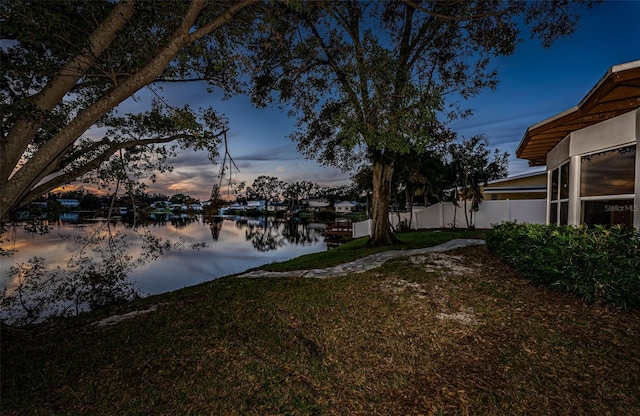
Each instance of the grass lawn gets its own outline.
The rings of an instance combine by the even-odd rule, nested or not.
[[[496,260],[483,245],[437,254],[393,260],[369,272],[328,279],[246,279],[229,277],[167,294],[150,297],[123,308],[113,308],[24,330],[2,329],[1,414],[6,415],[350,415],[640,415],[640,312],[621,312],[583,303],[575,297],[532,285]],[[102,317],[154,307],[153,311],[107,326],[95,326]]]
[[[303,270],[329,267],[353,261],[363,257],[390,249],[386,247],[369,248],[365,247],[368,237],[358,238],[342,245],[323,252],[301,256],[285,262],[274,263],[260,267],[260,269],[278,272],[282,271]],[[435,246],[454,239],[483,239],[486,234],[485,230],[468,231],[464,230],[441,230],[437,231],[423,231],[395,234],[401,242],[392,248],[396,250],[408,250]]]

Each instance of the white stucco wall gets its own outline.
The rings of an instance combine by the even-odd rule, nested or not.
[[[636,143],[637,131],[637,122],[640,115],[640,109],[633,111],[611,119],[577,131],[571,134],[570,147],[570,156],[582,155]]]
[[[547,155],[547,164],[548,170],[553,170],[565,162],[571,157],[597,152],[635,143],[640,132],[640,108],[633,111],[577,131],[570,134],[553,148]]]

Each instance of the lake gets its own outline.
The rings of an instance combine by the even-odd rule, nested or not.
[[[5,250],[15,250],[13,255],[0,257],[1,289],[10,288],[14,284],[9,275],[9,267],[22,263],[35,256],[44,258],[48,269],[65,268],[68,261],[83,245],[79,238],[88,235],[105,235],[107,227],[113,233],[121,233],[129,245],[128,253],[134,256],[140,255],[142,243],[137,233],[149,231],[156,237],[173,241],[182,241],[185,248],[167,252],[157,259],[134,269],[129,275],[129,279],[142,294],[157,294],[182,288],[273,262],[283,261],[306,254],[327,250],[322,233],[325,227],[323,223],[307,223],[270,217],[255,218],[235,217],[218,217],[208,220],[201,216],[158,214],[142,227],[134,228],[122,222],[90,222],[78,223],[78,218],[67,217],[53,226],[48,234],[38,235],[25,232],[19,227],[3,236],[4,242],[0,246]],[[195,250],[189,246],[204,243],[204,247]]]

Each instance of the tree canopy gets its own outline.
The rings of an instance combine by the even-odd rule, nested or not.
[[[266,202],[278,202],[285,186],[284,182],[273,176],[261,175],[256,178],[251,186],[247,187],[246,194],[248,199],[255,200],[263,200]]]
[[[0,98],[2,125],[0,132],[0,221],[6,221],[10,212],[54,188],[92,173],[95,179],[127,184],[128,190],[145,174],[153,180],[153,171],[168,169],[167,160],[179,146],[206,150],[214,161],[218,156],[218,145],[229,122],[212,108],[173,107],[159,91],[163,83],[201,81],[229,96],[249,91],[255,104],[263,105],[276,98],[289,107],[298,120],[298,130],[292,135],[305,155],[349,171],[364,161],[371,163],[373,178],[373,244],[393,243],[387,215],[395,162],[399,156],[421,150],[440,136],[449,120],[470,114],[459,101],[496,85],[499,75],[491,65],[491,58],[512,53],[526,29],[547,47],[556,38],[571,33],[577,20],[575,5],[590,0],[531,2],[519,0],[477,1],[346,1],[186,0],[169,2],[148,0],[54,0],[48,1],[8,0],[0,3],[0,36],[3,41]],[[139,113],[118,114],[118,106],[146,87],[158,98]]]
[[[304,1],[299,9],[284,8],[271,25],[271,30],[263,32],[258,51],[252,95],[255,102],[263,105],[276,97],[289,104],[298,121],[298,129],[292,136],[304,154],[323,163],[351,170],[363,159],[371,163],[373,176],[373,221],[371,245],[392,243],[388,212],[394,163],[398,156],[423,149],[438,137],[447,121],[470,114],[458,101],[497,85],[498,73],[490,64],[494,56],[512,54],[526,28],[547,47],[555,38],[572,33],[578,17],[573,3],[563,1],[533,2],[513,0],[489,1],[405,1],[344,1],[326,2]]]
[[[2,126],[0,132],[0,220],[6,220],[10,212],[52,189],[92,172],[112,180],[134,179],[151,170],[167,168],[164,162],[172,149],[157,144],[173,143],[177,146],[207,150],[213,160],[217,155],[218,135],[226,126],[226,120],[212,109],[175,108],[163,99],[157,87],[168,82],[203,81],[231,96],[241,90],[239,49],[254,32],[259,0],[234,0],[209,2],[204,0],[162,2],[130,0],[115,2],[104,0],[41,1],[9,0],[1,3],[1,90]],[[139,113],[118,115],[117,107],[144,87],[150,88],[158,98],[149,109]],[[91,135],[84,134],[93,127]]]

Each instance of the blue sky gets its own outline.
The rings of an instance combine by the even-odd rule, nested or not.
[[[557,40],[549,49],[542,48],[538,41],[525,38],[513,56],[495,58],[494,63],[499,72],[500,83],[495,91],[488,90],[467,102],[468,106],[474,109],[474,116],[454,122],[450,126],[464,138],[483,133],[488,137],[490,146],[510,153],[509,175],[516,175],[530,171],[526,161],[515,158],[515,151],[524,133],[528,127],[575,105],[583,98],[611,66],[640,59],[640,1],[606,1],[588,10],[585,8],[577,30],[572,36]],[[225,101],[218,95],[207,94],[205,86],[193,84],[187,85],[172,84],[165,88],[164,94],[173,105],[188,103],[194,108],[210,105],[230,117],[230,130],[228,136],[229,150],[239,168],[238,179],[247,181],[249,186],[258,175],[275,176],[288,183],[304,180],[312,181],[326,186],[334,186],[349,182],[350,173],[333,168],[323,167],[314,161],[306,160],[296,151],[296,144],[287,137],[295,130],[295,121],[276,107],[261,109],[252,108],[247,97],[239,96]],[[185,193],[204,200],[208,199],[212,185],[217,182],[218,166],[212,166],[206,154],[187,151],[174,160],[174,172],[162,176],[148,191],[168,194]]]

